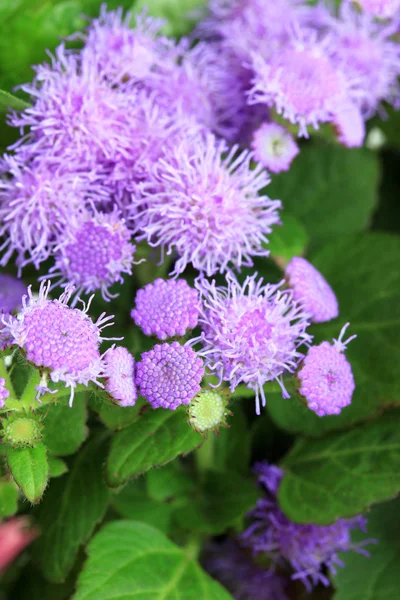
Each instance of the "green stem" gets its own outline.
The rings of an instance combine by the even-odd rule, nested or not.
[[[200,477],[202,477],[206,471],[212,469],[214,462],[215,436],[214,432],[210,432],[207,438],[204,442],[196,452],[196,459],[197,467]]]
[[[10,374],[5,364],[4,358],[0,359],[0,377],[4,379],[6,383],[6,387],[10,393],[10,397],[8,398],[12,399],[16,397],[15,391],[12,383]]]

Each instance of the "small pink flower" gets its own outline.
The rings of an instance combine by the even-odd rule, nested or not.
[[[0,572],[4,570],[22,551],[26,547],[37,537],[38,533],[35,529],[29,528],[29,522],[27,518],[23,517],[17,517],[0,524]]]

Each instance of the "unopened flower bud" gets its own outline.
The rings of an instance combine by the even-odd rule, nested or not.
[[[201,432],[212,431],[218,432],[221,426],[227,427],[226,420],[226,416],[233,414],[227,408],[227,400],[221,394],[214,390],[201,390],[193,399],[190,404],[188,409],[189,423],[195,431]]]

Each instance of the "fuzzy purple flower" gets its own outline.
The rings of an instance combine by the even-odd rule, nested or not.
[[[365,123],[361,112],[358,106],[353,102],[349,101],[347,105],[345,103],[339,112],[333,115],[332,122],[335,131],[336,131],[339,142],[345,146],[350,148],[362,146],[364,141],[366,129],[365,128]]]
[[[253,134],[252,146],[255,159],[270,171],[276,173],[288,170],[293,160],[299,152],[299,148],[292,136],[285,128],[278,124],[273,122],[269,123],[263,123]]]
[[[353,0],[364,12],[376,17],[383,19],[388,19],[394,17],[400,9],[400,0]]]
[[[109,349],[104,355],[105,365],[106,391],[116,400],[120,406],[126,407],[135,405],[137,397],[137,391],[134,379],[134,372],[135,362],[133,357],[126,348],[120,346]]]
[[[24,283],[19,279],[7,274],[0,273],[0,312],[9,313],[18,310],[22,304],[22,297],[26,292],[27,289]]]
[[[259,499],[255,508],[250,514],[254,521],[242,535],[242,543],[250,547],[255,555],[266,553],[275,564],[288,562],[294,572],[292,578],[301,580],[309,591],[320,583],[327,586],[331,583],[323,570],[325,566],[330,572],[335,573],[337,566],[345,566],[338,553],[353,550],[368,556],[363,546],[376,540],[365,540],[357,545],[351,543],[351,530],[356,529],[366,530],[367,520],[361,516],[350,519],[340,519],[331,525],[325,526],[319,526],[310,524],[302,525],[291,522],[280,510],[276,496],[283,471],[266,463],[259,463],[255,470],[267,494],[266,498]]]
[[[165,21],[144,15],[135,15],[135,28],[131,26],[133,15],[128,11],[124,17],[122,7],[112,12],[107,12],[106,6],[102,5],[99,18],[95,19],[91,22],[86,35],[85,46],[82,52],[83,62],[87,61],[97,66],[98,73],[113,85],[134,84],[148,77],[154,69],[160,68],[164,69],[167,62],[176,60],[178,54],[173,41],[159,34]]]
[[[81,310],[70,308],[67,304],[73,292],[73,287],[68,287],[58,300],[48,300],[50,284],[42,281],[38,298],[34,297],[29,286],[28,295],[23,297],[23,307],[17,318],[11,317],[7,320],[3,318],[4,325],[11,335],[14,343],[24,350],[27,360],[36,366],[48,372],[53,382],[62,382],[71,389],[70,403],[72,403],[75,388],[77,384],[89,385],[90,380],[101,386],[97,379],[103,375],[104,367],[104,362],[99,350],[100,343],[104,339],[101,334],[102,329],[110,325],[111,316],[107,316],[103,313],[95,323],[91,319],[87,314],[91,302]]]
[[[0,409],[5,407],[5,400],[9,397],[10,393],[8,389],[6,387],[6,383],[5,379],[1,378],[0,379]]]
[[[216,579],[233,594],[234,600],[289,600],[286,591],[288,581],[271,570],[267,570],[256,564],[236,540],[227,539],[221,542],[212,542],[206,545],[202,562],[204,568],[212,577]]]
[[[398,22],[379,22],[367,13],[361,13],[348,2],[342,2],[338,19],[332,17],[330,24],[334,41],[332,48],[332,58],[336,64],[336,68],[341,70],[351,83],[351,93],[353,101],[359,106],[365,119],[372,116],[382,101],[398,102],[399,86],[397,81],[400,71],[400,48],[394,37],[398,31]]]
[[[55,249],[55,265],[50,270],[48,277],[59,278],[57,283],[62,285],[73,284],[76,288],[76,294],[89,293],[100,290],[105,301],[115,298],[118,294],[110,294],[109,287],[116,283],[123,283],[123,273],[131,274],[135,246],[130,243],[130,234],[118,211],[106,214],[95,211],[93,215],[89,213],[82,213],[71,219],[71,223],[66,228],[61,242]]]
[[[294,299],[303,306],[305,311],[311,316],[312,321],[319,323],[331,320],[337,317],[339,313],[338,303],[335,295],[332,289],[326,280],[318,270],[308,261],[304,258],[300,257],[293,257],[286,267],[285,272],[289,287],[292,289]]]
[[[197,291],[189,286],[185,280],[164,280],[159,278],[137,291],[136,298],[136,308],[132,310],[131,315],[137,325],[142,328],[143,332],[149,336],[153,335],[164,342],[168,337],[181,336],[197,325],[199,313],[199,295]]]
[[[177,341],[170,344],[166,343],[156,346],[151,350],[142,354],[141,359],[136,368],[136,383],[142,396],[148,400],[154,408],[164,407],[173,410],[182,404],[189,404],[192,399],[200,390],[200,383],[204,373],[203,362],[189,346],[181,346]]]
[[[281,285],[264,284],[262,279],[257,279],[257,274],[247,277],[242,286],[232,275],[227,274],[227,287],[217,287],[214,281],[210,283],[204,279],[197,280],[196,284],[203,297],[203,308],[199,321],[202,331],[201,337],[191,340],[193,344],[202,343],[202,350],[198,353],[205,358],[206,367],[222,380],[228,381],[232,392],[241,382],[256,392],[256,413],[260,414],[260,397],[265,407],[264,383],[275,380],[281,385],[283,397],[289,397],[281,377],[285,372],[294,373],[303,355],[298,348],[303,344],[310,345],[312,338],[306,331],[309,325],[308,314],[293,299],[291,290],[279,290]]]
[[[274,107],[276,111],[291,122],[299,126],[299,135],[308,137],[307,126],[318,128],[320,123],[330,122],[334,114],[339,112],[342,105],[348,102],[348,86],[347,81],[339,68],[332,62],[324,43],[313,40],[305,40],[293,39],[291,44],[286,45],[281,51],[275,53],[267,60],[259,54],[253,55],[253,66],[255,74],[254,84],[249,94],[249,100],[251,104],[263,103],[270,107]]]
[[[252,265],[252,256],[266,256],[270,253],[264,248],[268,241],[266,236],[272,231],[272,225],[279,223],[278,209],[282,204],[258,193],[268,184],[269,179],[262,167],[250,168],[251,154],[246,151],[237,156],[238,147],[233,147],[224,159],[220,155],[228,150],[224,142],[217,142],[210,133],[204,142],[203,138],[188,140],[179,145],[167,160],[159,160],[157,174],[160,191],[154,194],[149,193],[148,206],[146,211],[147,224],[143,226],[143,233],[140,239],[146,238],[151,245],[160,245],[169,254],[175,251],[179,257],[175,265],[174,274],[180,274],[190,262],[197,269],[209,275],[226,270],[230,262],[237,268]]]
[[[299,390],[300,395],[306,400],[307,406],[319,416],[339,414],[344,407],[350,404],[355,387],[354,379],[351,367],[344,354],[347,344],[357,336],[355,334],[343,343],[342,339],[349,324],[348,322],[342,329],[338,340],[333,340],[333,344],[326,341],[316,346],[312,346],[305,357],[297,376],[301,384]]]

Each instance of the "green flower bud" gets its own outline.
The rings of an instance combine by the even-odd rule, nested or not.
[[[226,423],[226,416],[233,414],[227,408],[228,403],[226,398],[216,391],[207,389],[199,392],[192,400],[187,411],[189,416],[189,423],[195,431],[202,433],[209,431],[218,432],[221,426],[228,427]]]
[[[24,416],[17,416],[9,418],[3,422],[3,441],[10,444],[13,448],[18,447],[34,446],[42,440],[43,423],[33,416],[27,415]]]

